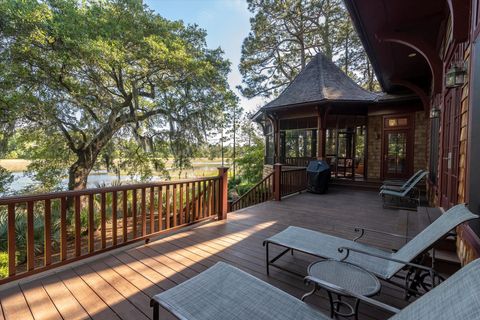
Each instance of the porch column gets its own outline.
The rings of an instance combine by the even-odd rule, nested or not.
[[[325,115],[322,116],[320,109],[318,109],[317,120],[317,156],[317,160],[324,160],[325,158],[324,150],[325,142],[325,133],[324,131],[325,129],[323,124]]]
[[[279,121],[276,117],[273,121],[274,125],[274,163],[279,163],[280,161],[280,142],[281,144],[280,137]]]
[[[218,170],[218,176],[220,177],[219,184],[219,205],[218,220],[223,220],[227,218],[228,208],[228,167],[219,167]]]

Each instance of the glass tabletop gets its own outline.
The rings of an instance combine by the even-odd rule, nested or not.
[[[332,284],[358,294],[365,296],[372,296],[379,292],[381,286],[379,280],[374,275],[360,267],[349,263],[335,260],[322,260],[311,264],[308,268],[308,275],[318,279]]]

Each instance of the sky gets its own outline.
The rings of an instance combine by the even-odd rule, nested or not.
[[[260,98],[248,99],[244,98],[235,88],[241,84],[241,75],[238,70],[241,54],[241,48],[243,40],[248,34],[250,30],[249,18],[253,15],[248,11],[246,0],[144,0],[144,3],[160,15],[170,20],[181,20],[188,24],[196,24],[207,32],[207,44],[209,48],[214,48],[221,47],[225,53],[225,57],[231,62],[231,70],[228,79],[231,88],[236,92],[240,99],[240,103],[245,111],[253,111],[266,102]]]

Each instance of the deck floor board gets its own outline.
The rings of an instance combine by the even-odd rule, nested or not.
[[[279,202],[267,202],[229,214],[227,220],[203,224],[136,247],[118,251],[32,282],[20,282],[19,286],[4,290],[0,287],[0,320],[26,319],[149,319],[153,313],[149,305],[150,297],[185,281],[210,267],[219,261],[225,261],[299,298],[308,290],[301,278],[273,268],[269,277],[265,270],[265,249],[262,244],[263,240],[291,225],[303,227],[351,239],[355,237],[354,226],[362,226],[411,237],[421,231],[429,221],[429,212],[425,210],[417,213],[399,210],[384,209],[376,192],[338,188],[324,195],[317,195],[305,193],[289,197]],[[401,308],[408,304],[403,299],[403,292],[390,284],[383,284],[381,293],[376,299]],[[286,255],[278,262],[304,274],[307,266],[316,259],[300,252],[293,255]],[[379,234],[367,234],[362,241],[384,248],[396,249],[403,245],[404,241]],[[363,320],[387,319],[390,314],[361,304],[359,318]],[[308,302],[328,314],[328,301],[325,293],[319,293],[310,298]],[[174,319],[167,311],[161,310],[162,319]],[[272,247],[272,254],[281,249]]]

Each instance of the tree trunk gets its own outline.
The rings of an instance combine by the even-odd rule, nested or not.
[[[115,121],[114,123],[107,123],[90,142],[86,147],[80,150],[74,150],[77,156],[77,160],[69,167],[69,177],[68,190],[81,190],[86,188],[88,177],[101,151],[111,139],[113,136],[126,122]]]
[[[78,158],[76,162],[70,166],[69,171],[69,175],[68,190],[81,190],[86,188],[87,186],[88,175],[89,175],[93,167],[94,162],[90,162],[86,160],[86,152],[82,150],[79,154]]]

